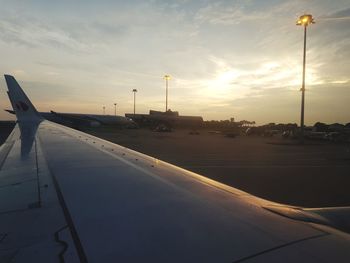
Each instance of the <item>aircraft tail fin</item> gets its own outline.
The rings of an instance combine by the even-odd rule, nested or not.
[[[7,84],[8,90],[8,95],[14,111],[16,115],[18,121],[21,122],[26,121],[37,122],[42,120],[42,118],[33,105],[13,76],[9,75],[4,75]]]

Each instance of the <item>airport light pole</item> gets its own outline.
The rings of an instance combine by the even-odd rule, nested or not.
[[[105,106],[103,106],[103,115],[105,115]]]
[[[296,21],[296,25],[300,26],[304,26],[304,37],[303,58],[303,65],[302,82],[302,86],[301,90],[302,94],[301,103],[301,116],[300,125],[301,129],[300,138],[301,143],[304,143],[304,120],[305,100],[305,81],[306,61],[306,42],[307,30],[307,26],[311,24],[314,24],[315,22],[311,14],[305,14],[301,16],[300,16],[297,22]]]
[[[136,106],[136,95],[137,89],[133,89],[132,92],[133,92],[134,104],[134,118],[135,116],[136,108],[135,104]]]
[[[114,111],[116,117],[116,109],[117,103],[114,103]]]
[[[164,75],[164,77],[166,84],[166,113],[168,110],[168,82],[170,79],[171,78],[170,75]]]

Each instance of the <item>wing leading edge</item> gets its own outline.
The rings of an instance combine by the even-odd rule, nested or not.
[[[0,258],[13,255],[11,260],[20,262],[25,255],[35,255],[34,251],[42,256],[41,261],[50,257],[67,262],[77,260],[83,262],[113,262],[117,260],[125,262],[143,261],[150,262],[265,262],[267,258],[270,262],[291,261],[311,262],[328,261],[346,262],[350,257],[348,249],[350,242],[349,235],[329,227],[294,220],[262,208],[277,204],[260,199],[238,190],[153,158],[72,129],[46,121],[33,119],[37,126],[34,133],[32,145],[25,155],[21,154],[21,146],[25,144],[26,137],[21,138],[19,134],[20,130],[16,127],[17,136],[12,136],[13,145],[7,154],[0,172],[0,192],[3,196],[0,208],[0,248],[4,248],[6,241],[10,243],[6,255],[0,254]],[[31,222],[20,213],[33,216]],[[27,245],[25,249],[20,241],[24,240]],[[20,229],[14,230],[16,225],[21,225]],[[45,251],[45,245],[50,248]]]

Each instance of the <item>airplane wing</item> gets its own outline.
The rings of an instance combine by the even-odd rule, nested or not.
[[[0,150],[0,262],[350,262],[350,235],[331,226],[331,222],[315,213],[313,217],[301,208],[284,206],[255,197],[244,192],[151,157],[95,137],[42,119],[13,77],[5,74],[11,102],[17,115],[18,123]]]

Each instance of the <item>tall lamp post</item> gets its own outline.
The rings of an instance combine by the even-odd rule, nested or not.
[[[301,16],[300,16],[297,22],[296,21],[296,25],[305,27],[304,28],[304,38],[303,59],[303,66],[302,81],[302,85],[301,92],[302,90],[301,107],[301,118],[300,123],[301,130],[300,139],[302,144],[304,141],[304,118],[305,98],[305,79],[306,59],[306,41],[307,29],[308,25],[312,24],[316,23],[315,22],[311,14],[305,14]]]
[[[103,115],[105,115],[105,106],[103,106]]]
[[[134,104],[134,117],[135,115],[135,114],[136,110],[135,112],[136,106],[135,107],[136,99],[136,95],[137,89],[133,89],[132,92],[133,92]]]
[[[116,109],[117,103],[114,103],[114,111],[116,117]]]
[[[165,110],[167,113],[168,109],[168,82],[170,79],[171,78],[170,75],[165,75],[164,77],[166,84],[166,110]]]

